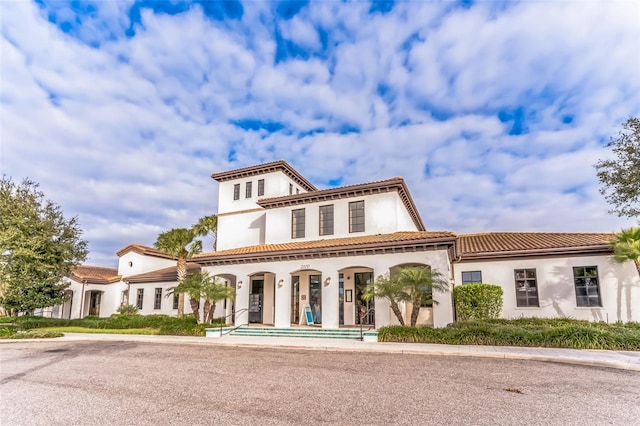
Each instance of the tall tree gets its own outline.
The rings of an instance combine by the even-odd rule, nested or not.
[[[595,165],[601,185],[600,191],[612,207],[611,212],[619,216],[634,217],[640,217],[640,119],[631,117],[622,126],[623,130],[616,137],[612,137],[605,147],[612,148],[615,158],[598,161]]]
[[[640,227],[634,227],[636,228],[622,229],[610,243],[614,250],[613,256],[615,261],[622,263],[628,261],[633,261],[640,276]]]
[[[166,254],[173,257],[177,260],[177,275],[178,285],[183,284],[187,273],[187,260],[197,254],[202,253],[202,241],[196,237],[203,237],[209,234],[215,234],[217,227],[217,215],[213,215],[203,217],[194,225],[190,228],[175,228],[160,234],[154,244],[157,249]],[[180,319],[184,314],[184,293],[178,293],[178,306],[177,315]]]
[[[10,313],[31,313],[35,309],[58,305],[65,301],[64,292],[68,284],[61,281],[62,277],[69,274],[73,268],[85,260],[88,253],[86,241],[81,239],[82,232],[77,217],[65,218],[60,206],[46,199],[38,184],[28,179],[23,180],[20,185],[4,175],[0,181],[0,305]]]

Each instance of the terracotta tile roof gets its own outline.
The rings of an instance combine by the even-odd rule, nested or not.
[[[305,193],[276,197],[258,199],[257,204],[264,208],[275,208],[346,198],[358,197],[366,195],[397,191],[405,207],[412,218],[415,225],[421,231],[425,231],[425,227],[420,216],[416,206],[402,177],[394,177],[394,178],[366,183],[352,185],[332,188]]]
[[[172,259],[172,257],[164,253],[153,247],[145,246],[137,244],[130,244],[125,247],[121,249],[116,253],[118,257],[120,257],[129,252],[133,251],[139,254],[165,258]]]
[[[455,237],[454,233],[446,231],[417,231],[413,232],[398,232],[390,234],[382,234],[320,240],[293,242],[278,244],[267,244],[250,246],[227,250],[198,254],[192,260],[202,263],[219,259],[243,257],[259,257],[300,253],[316,253],[330,251],[340,251],[369,249],[416,244],[417,243],[431,244],[446,243],[453,244]]]
[[[283,172],[307,191],[314,191],[318,190],[315,186],[284,160],[276,161],[233,170],[215,173],[211,175],[212,178],[219,182],[246,177],[279,171]]]
[[[119,281],[121,277],[117,273],[117,269],[113,268],[109,268],[86,265],[78,265],[71,273],[70,278],[80,282],[86,281],[87,283],[98,284],[107,284]]]
[[[615,238],[613,233],[560,233],[526,232],[492,232],[490,233],[468,234],[459,235],[457,243],[457,253],[463,259],[495,257],[511,257],[520,255],[539,254],[557,254],[605,252],[612,251],[607,242]]]
[[[130,283],[169,282],[173,282],[177,281],[177,265],[140,274],[123,277],[123,281]],[[201,269],[199,263],[187,262],[187,273]]]

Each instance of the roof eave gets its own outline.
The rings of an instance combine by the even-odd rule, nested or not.
[[[492,259],[513,258],[527,256],[571,255],[590,254],[609,254],[613,251],[610,245],[595,245],[591,246],[571,247],[539,249],[516,250],[493,252],[486,252],[461,254],[458,261],[479,260]]]

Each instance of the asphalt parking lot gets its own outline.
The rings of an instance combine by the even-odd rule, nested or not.
[[[293,424],[438,425],[567,425],[602,424],[625,425],[640,424],[640,372],[532,361],[398,354],[309,351],[290,349],[241,348],[130,342],[47,342],[19,342],[0,345],[0,424],[5,425],[167,425],[180,424],[289,425]]]

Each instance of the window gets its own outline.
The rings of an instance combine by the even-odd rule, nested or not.
[[[260,196],[264,196],[264,183],[265,183],[264,179],[260,179],[259,181],[258,179],[258,184],[257,195]]]
[[[481,271],[463,271],[462,274],[462,283],[463,285],[467,284],[476,283],[482,283],[482,275]]]
[[[574,267],[573,271],[577,303],[577,307],[602,307],[599,289],[598,274],[597,266],[591,266],[589,267]]]
[[[357,201],[355,202],[349,202],[349,233],[358,232],[365,232],[364,201]]]
[[[154,309],[161,309],[162,293],[162,288],[155,288],[154,307]]]
[[[137,289],[137,296],[136,305],[139,310],[143,309],[143,305],[144,289]]]
[[[333,205],[328,205],[324,206],[319,206],[319,235],[333,235],[334,231],[334,222]]]
[[[252,182],[246,182],[245,195],[246,198],[251,198],[252,194]]]
[[[292,210],[292,238],[304,238],[305,234],[305,210],[303,209]]]
[[[296,194],[299,194],[300,193],[300,189],[298,188],[296,188]]]
[[[539,307],[538,297],[538,293],[536,275],[536,269],[519,269],[514,271],[515,275],[516,295],[517,307]]]
[[[174,293],[173,298],[173,309],[178,309],[179,301],[179,295]]]
[[[289,195],[292,195],[293,193],[293,185],[291,184],[289,184]]]
[[[239,200],[240,196],[240,184],[234,184],[234,194],[233,199],[235,200]]]

